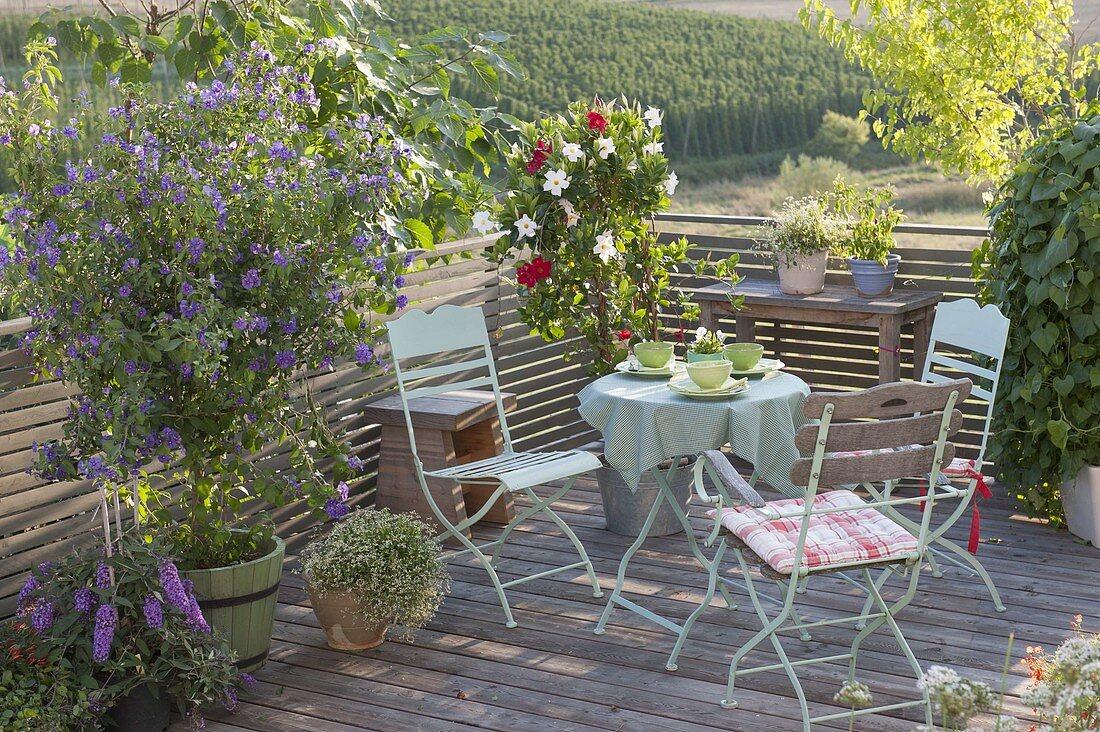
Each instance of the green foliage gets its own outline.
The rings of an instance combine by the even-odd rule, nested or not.
[[[831,197],[836,211],[848,225],[849,231],[843,251],[844,255],[858,260],[875,261],[885,265],[889,253],[897,244],[892,231],[904,218],[901,210],[892,204],[894,192],[891,187],[872,188],[862,191],[838,178],[835,182]]]
[[[304,54],[299,68],[275,66],[266,50],[247,51],[211,88],[192,88],[168,104],[131,89],[124,108],[91,126],[109,131],[88,159],[72,156],[84,132],[81,121],[49,123],[52,47],[35,43],[27,92],[0,94],[0,130],[9,141],[0,147],[23,194],[5,201],[5,217],[16,231],[14,257],[0,249],[0,285],[18,292],[34,322],[26,342],[42,378],[64,378],[80,388],[60,442],[40,446],[37,468],[46,479],[85,478],[126,490],[158,461],[162,466],[151,483],[138,480],[140,503],[154,510],[145,518],[167,528],[190,568],[217,566],[263,555],[271,528],[261,521],[242,534],[231,531],[244,504],[257,498],[278,506],[301,498],[318,518],[340,511],[347,493],[331,483],[348,474],[343,446],[327,429],[324,416],[301,391],[303,370],[330,368],[335,358],[352,356],[366,367],[382,363],[372,350],[383,330],[375,314],[391,314],[405,305],[400,274],[412,259],[398,239],[406,237],[401,215],[404,200],[419,197],[418,166],[391,131],[369,117],[333,117],[313,128],[317,100],[306,69],[325,65],[333,54],[320,48]],[[289,465],[251,459],[262,447],[286,445]],[[168,487],[175,478],[188,488],[179,502]],[[334,472],[319,466],[334,460]]]
[[[411,147],[421,163],[418,175],[427,184],[422,195],[410,198],[406,204],[414,218],[426,225],[415,227],[419,246],[429,246],[445,237],[448,229],[465,231],[470,209],[491,196],[482,179],[495,157],[491,132],[502,120],[493,110],[478,109],[451,91],[452,80],[462,77],[466,88],[491,100],[502,78],[522,77],[522,72],[500,46],[508,35],[495,31],[476,33],[457,26],[424,28],[424,34],[406,41],[395,37],[376,3],[345,0],[254,0],[240,4],[222,0],[161,8],[152,2],[137,16],[106,0],[119,13],[111,18],[101,14],[75,18],[64,12],[48,12],[27,31],[31,38],[56,37],[65,51],[90,70],[92,82],[101,89],[117,76],[124,84],[148,82],[158,70],[168,79],[206,83],[222,72],[223,63],[256,42],[273,52],[277,62],[302,67],[303,49],[321,45],[333,50],[317,63],[304,65],[319,100],[311,125],[320,126],[335,118],[353,118],[363,113],[380,117]]]
[[[828,157],[813,158],[801,153],[797,159],[786,158],[780,166],[778,175],[775,181],[775,201],[777,205],[787,198],[800,198],[828,193],[837,177],[852,179],[851,171],[845,163]]]
[[[846,63],[838,52],[789,23],[659,7],[657,3],[620,3],[603,0],[394,0],[384,4],[402,33],[419,33],[442,24],[460,23],[475,27],[495,27],[512,35],[508,46],[531,77],[525,81],[502,79],[500,109],[527,120],[565,109],[569,102],[579,99],[630,97],[664,109],[666,152],[676,160],[709,159],[800,147],[814,134],[826,109],[855,115],[869,78]],[[468,82],[457,78],[453,88],[485,102],[484,94],[468,92]]]
[[[6,732],[87,732],[100,729],[93,703],[103,699],[104,695],[93,679],[87,685],[79,680],[68,667],[60,661],[58,652],[42,642],[37,633],[20,621],[8,621],[0,625],[0,728]]]
[[[804,148],[805,153],[812,157],[827,157],[842,161],[847,164],[852,162],[870,138],[869,124],[859,118],[846,116],[832,111],[828,111],[823,115],[820,127]]]
[[[849,233],[845,223],[832,210],[827,196],[812,196],[799,199],[788,198],[778,212],[774,213],[764,228],[764,236],[759,245],[775,257],[780,255],[788,261],[824,251],[838,253],[844,250]]]
[[[821,36],[883,84],[865,92],[863,104],[884,144],[908,155],[940,162],[948,171],[968,174],[972,180],[1002,181],[1052,105],[1067,103],[1074,107],[1084,95],[1083,82],[1097,66],[1097,46],[1073,47],[1073,0],[1035,3],[999,0],[853,0],[851,10],[857,21],[841,20],[825,0],[808,0],[800,15],[806,27],[816,27]]]
[[[1035,515],[1062,520],[1059,490],[1063,480],[1074,477],[1082,466],[1100,464],[1100,428],[1095,421],[1100,405],[1100,251],[1096,244],[1100,231],[1100,115],[1085,119],[1059,121],[1049,127],[1017,164],[990,211],[992,237],[975,255],[975,275],[981,282],[983,300],[996,303],[1013,324],[1002,372],[989,457],[998,467],[1006,484],[1018,487],[1026,504]]]
[[[98,687],[95,695],[100,712],[119,698],[145,684],[179,703],[180,710],[199,721],[198,710],[216,705],[236,708],[238,687],[242,682],[235,668],[236,658],[222,639],[212,634],[191,591],[183,584],[164,544],[129,534],[116,543],[111,557],[99,549],[65,555],[59,561],[44,563],[35,569],[20,595],[19,614],[31,622],[40,650],[48,652],[64,677],[80,679],[85,685]]]
[[[450,582],[440,555],[442,549],[434,528],[413,514],[405,513],[392,514],[388,509],[378,510],[357,510],[338,522],[328,534],[312,541],[302,551],[300,573],[305,576],[312,592],[323,596],[329,591],[353,593],[359,601],[364,620],[369,624],[393,623],[404,627],[406,639],[411,631],[426,626],[439,607]]]

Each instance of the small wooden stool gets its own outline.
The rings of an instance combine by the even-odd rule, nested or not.
[[[493,393],[485,391],[457,391],[410,400],[409,405],[418,453],[428,471],[487,458],[500,454],[503,449],[503,440]],[[396,394],[368,404],[363,411],[363,422],[382,425],[376,505],[397,512],[414,511],[443,531],[421,489],[414,470],[413,457],[400,397]],[[428,478],[434,500],[452,523],[457,524],[478,511],[495,490],[497,486],[477,485],[455,485],[453,481]],[[512,496],[506,492],[481,521],[504,524],[514,516]],[[515,394],[501,392],[505,411],[516,409]]]

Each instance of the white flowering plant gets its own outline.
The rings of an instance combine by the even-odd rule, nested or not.
[[[1043,729],[1052,732],[1076,732],[1084,730],[1100,730],[1100,634],[1089,633],[1082,630],[1082,616],[1076,615],[1072,624],[1076,634],[1063,642],[1053,654],[1048,654],[1040,647],[1029,647],[1024,663],[1028,669],[1033,683],[1022,696],[1022,701],[1036,710],[1041,721],[1048,725]]]
[[[322,597],[331,592],[349,592],[356,596],[364,619],[369,624],[393,624],[402,626],[406,640],[413,630],[424,627],[437,611],[449,586],[449,580],[441,556],[441,546],[433,528],[414,514],[368,509],[353,511],[335,525],[330,532],[310,542],[301,553],[299,573],[305,577],[312,592]]]
[[[689,346],[689,350],[698,354],[714,354],[721,353],[724,347],[726,334],[720,330],[710,331],[704,327],[699,327],[695,332],[696,336],[694,340]]]
[[[516,267],[516,283],[521,300],[520,315],[531,328],[549,342],[564,339],[571,330],[584,336],[594,357],[592,372],[607,373],[624,357],[632,339],[660,341],[662,313],[692,311],[685,293],[671,287],[671,274],[681,268],[734,281],[737,257],[714,263],[689,263],[690,243],[684,238],[668,241],[658,238],[653,216],[667,208],[679,182],[663,150],[661,110],[625,100],[605,103],[597,99],[593,104],[573,103],[566,113],[519,125],[507,160],[510,192],[497,210],[474,213],[474,227],[486,234],[499,228],[502,233],[489,256],[501,267],[510,260],[526,259]],[[565,357],[571,359],[580,349],[571,349]]]
[[[834,212],[826,195],[817,195],[796,199],[788,197],[764,226],[764,235],[757,245],[774,259],[782,258],[788,261],[812,255],[824,251],[839,255],[844,249],[849,232],[845,222]]]

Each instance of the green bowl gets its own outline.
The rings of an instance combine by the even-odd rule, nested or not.
[[[674,344],[670,343],[656,342],[643,342],[637,344],[632,348],[635,356],[642,366],[649,368],[660,368],[665,366],[673,357]]]
[[[755,343],[734,343],[726,346],[723,351],[724,358],[731,363],[734,370],[741,371],[749,370],[755,367],[762,357],[764,350],[763,346]]]
[[[723,385],[730,376],[732,364],[726,360],[711,361],[699,361],[687,364],[686,369],[691,380],[701,389],[716,389]]]

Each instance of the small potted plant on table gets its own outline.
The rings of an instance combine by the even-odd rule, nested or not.
[[[862,193],[839,178],[834,183],[835,207],[850,227],[845,251],[855,287],[859,295],[867,298],[891,294],[901,257],[891,251],[897,246],[892,231],[903,219],[902,211],[892,205],[894,193],[890,187],[870,189]]]
[[[329,647],[343,650],[360,650],[372,648],[382,643],[391,624],[401,626],[406,634],[427,624],[442,602],[449,580],[440,557],[441,547],[433,528],[411,513],[394,514],[384,510],[356,510],[341,520],[325,535],[310,542],[301,553],[299,573],[304,576],[312,607],[326,634]]]
[[[712,332],[704,327],[699,327],[696,331],[696,338],[688,347],[686,353],[686,359],[689,363],[710,360],[723,360],[723,350],[725,343],[725,334],[719,329]]]
[[[820,292],[824,289],[829,254],[842,252],[847,233],[843,222],[831,211],[824,196],[810,196],[799,199],[788,198],[765,226],[765,235],[758,245],[769,254],[777,270],[780,290],[789,295],[808,295]]]

